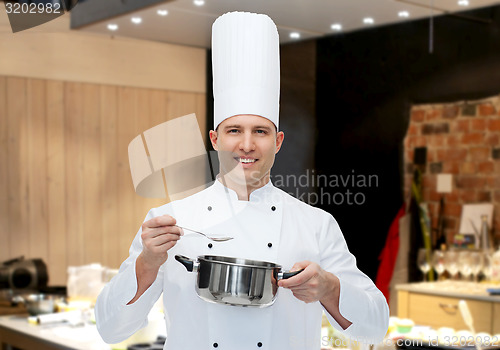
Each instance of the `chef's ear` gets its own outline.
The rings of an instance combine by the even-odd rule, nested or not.
[[[214,149],[214,150],[218,151],[217,142],[218,137],[217,132],[218,131],[210,130],[209,134],[210,140]]]
[[[276,149],[275,154],[277,154],[281,147],[283,143],[284,137],[284,133],[285,132],[281,131],[277,133],[276,140]]]

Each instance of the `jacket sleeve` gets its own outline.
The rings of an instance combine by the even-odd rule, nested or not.
[[[96,301],[95,310],[96,323],[98,331],[104,341],[111,344],[120,342],[128,338],[140,329],[147,325],[147,317],[150,311],[162,292],[163,280],[163,265],[159,270],[156,280],[152,284],[137,301],[130,305],[126,304],[135,296],[137,289],[137,279],[135,266],[136,260],[142,249],[142,241],[141,237],[142,229],[140,229],[133,241],[129,251],[129,256],[122,264],[117,275],[103,288]],[[147,220],[153,217],[150,210],[146,219]]]
[[[324,220],[320,240],[322,251],[321,264],[322,268],[336,275],[340,281],[340,288],[339,309],[341,314],[352,323],[347,329],[343,330],[329,313],[324,310],[331,325],[353,340],[371,344],[376,344],[382,341],[387,332],[389,319],[389,309],[385,297],[374,284],[371,279],[357,268],[355,258],[349,251],[343,235],[336,220],[329,214],[328,218]]]

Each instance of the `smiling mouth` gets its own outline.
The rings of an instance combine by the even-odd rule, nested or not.
[[[250,164],[254,163],[259,160],[257,159],[251,158],[247,158],[235,157],[234,159],[243,164]]]

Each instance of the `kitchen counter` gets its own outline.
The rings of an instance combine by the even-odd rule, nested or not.
[[[0,349],[9,348],[5,345],[10,345],[23,350],[88,350],[107,350],[111,349],[110,345],[103,342],[98,333],[95,325],[89,325],[72,327],[67,324],[63,323],[48,325],[33,325],[28,323],[26,316],[14,315],[16,316],[0,316]]]
[[[498,284],[477,283],[458,281],[444,281],[442,282],[427,282],[397,285],[398,299],[398,308],[397,313],[399,318],[410,318],[417,324],[430,326],[437,329],[441,327],[450,327],[456,330],[462,330],[468,328],[463,319],[459,310],[458,304],[461,299],[466,301],[475,324],[475,331],[496,334],[500,333],[500,295],[489,295],[487,288],[499,288]]]
[[[405,291],[423,294],[427,294],[451,297],[456,298],[464,298],[474,300],[478,300],[494,302],[500,303],[500,295],[489,295],[486,289],[491,288],[500,288],[499,284],[478,283],[459,281],[451,281],[447,280],[440,282],[425,282],[406,284],[400,284],[395,286],[397,291]]]

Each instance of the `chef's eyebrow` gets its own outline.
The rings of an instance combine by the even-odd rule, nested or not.
[[[226,125],[224,128],[224,130],[235,128],[241,128],[241,125],[235,124],[231,125]]]
[[[267,126],[256,126],[255,129],[265,130],[266,131],[270,132],[271,130],[271,128]]]
[[[263,125],[259,125],[252,127],[255,129],[262,129],[267,131],[271,131],[271,128],[267,126]],[[242,126],[238,124],[234,124],[232,125],[227,125],[224,127],[224,131],[225,130],[236,128],[241,128]]]

